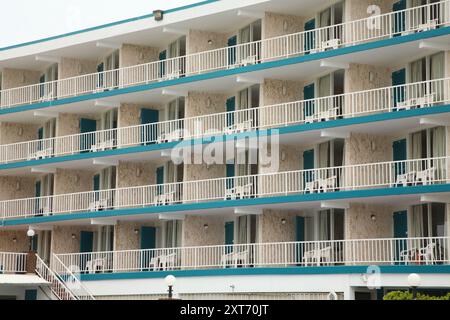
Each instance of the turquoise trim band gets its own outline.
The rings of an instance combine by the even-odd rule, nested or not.
[[[332,192],[326,193],[304,194],[259,198],[237,200],[217,201],[205,202],[186,204],[179,204],[167,206],[149,206],[137,208],[130,208],[92,212],[84,212],[68,214],[58,214],[51,216],[34,217],[19,219],[4,220],[0,222],[0,226],[10,226],[25,225],[63,221],[67,221],[85,219],[91,219],[113,217],[119,217],[135,215],[161,214],[165,213],[183,211],[192,211],[223,208],[231,208],[243,206],[269,205],[274,204],[304,202],[335,200],[358,198],[368,198],[386,196],[421,194],[445,192],[450,192],[450,184],[435,185],[385,188],[361,190]]]
[[[128,280],[137,279],[163,279],[170,274],[179,277],[195,277],[218,276],[244,276],[267,275],[331,275],[354,274],[366,274],[368,270],[369,266],[324,266],[322,267],[296,267],[274,268],[239,268],[235,269],[231,268],[202,270],[158,271],[134,272],[124,273],[86,274],[79,275],[82,281]],[[408,274],[412,273],[431,274],[450,274],[450,265],[407,265],[385,265],[379,266],[381,274]]]
[[[313,61],[353,53],[405,43],[418,40],[432,38],[450,34],[450,27],[445,27],[434,30],[376,41],[353,46],[336,49],[319,53],[289,58],[252,65],[231,69],[209,72],[202,74],[189,76],[176,79],[135,86],[79,96],[34,104],[29,104],[0,110],[0,115],[44,108],[101,98],[151,90],[171,86],[199,81],[207,80],[256,71],[302,63],[309,61]]]
[[[58,35],[36,40],[23,43],[0,48],[0,51],[4,51],[35,44],[53,40],[75,35],[88,32],[106,28],[127,23],[146,19],[154,17],[153,13],[145,15],[141,16],[122,20],[101,25],[67,33]],[[193,8],[199,6],[220,1],[221,0],[206,0],[200,2],[170,9],[164,10],[164,14],[167,14],[175,12]]]
[[[442,105],[433,107],[396,112],[389,112],[358,117],[333,120],[318,123],[293,125],[267,130],[261,130],[222,136],[206,137],[202,139],[197,139],[159,144],[143,145],[90,153],[82,153],[71,155],[35,160],[14,162],[6,164],[0,164],[0,170],[14,169],[33,166],[97,158],[127,154],[166,150],[178,147],[201,144],[208,144],[219,140],[226,141],[224,140],[242,139],[250,137],[255,137],[271,135],[276,130],[281,134],[288,134],[348,126],[352,125],[401,119],[419,116],[446,113],[450,112],[450,105]]]

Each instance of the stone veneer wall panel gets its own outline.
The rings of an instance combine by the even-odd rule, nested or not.
[[[295,16],[291,15],[286,15],[270,12],[266,12],[263,19],[262,28],[262,38],[267,39],[300,32],[304,30],[304,25],[305,21],[304,17]]]
[[[5,176],[0,178],[0,201],[6,200],[28,198],[35,196],[35,183],[36,179],[33,177],[21,177]]]
[[[40,71],[35,71],[18,69],[4,68],[2,72],[2,90],[19,87],[31,85],[39,83],[39,80],[41,73]]]
[[[154,163],[146,162],[128,162],[120,161],[117,167],[117,187],[121,188],[152,185],[156,184],[156,176],[155,178],[156,167]],[[118,205],[123,206],[131,205],[130,201],[141,203],[144,201],[142,191],[138,190],[129,191],[121,197],[117,197],[116,200]],[[152,199],[146,199],[146,201],[152,201]]]
[[[29,124],[16,123],[12,123],[2,122],[0,125],[0,145],[36,140],[38,137],[38,133],[39,125]]]
[[[193,54],[195,53],[213,50],[227,47],[227,36],[224,34],[212,32],[196,30],[190,30],[186,39],[186,51],[187,55]],[[202,68],[205,68],[205,66],[200,66],[198,58],[194,57],[187,57],[186,62],[187,68],[186,72],[188,73],[195,72]],[[215,66],[213,61],[210,61],[206,67],[213,69],[222,67],[219,60]]]
[[[199,92],[189,92],[189,93],[185,101],[185,118],[193,118],[208,115],[226,112],[226,104],[227,96],[223,94],[215,94]],[[195,123],[190,120],[185,126],[185,130],[192,135],[192,134],[196,134],[196,128],[198,129]],[[202,122],[201,124],[203,132],[207,130],[222,130],[222,128],[209,127],[207,122]]]
[[[147,63],[155,61],[158,61],[159,57],[159,49],[157,48],[144,46],[140,46],[129,44],[123,44],[120,50],[120,67],[123,68]]]
[[[304,82],[296,81],[290,81],[270,79],[265,79],[260,89],[260,106],[269,106],[277,104],[299,101],[303,99],[303,92]],[[265,108],[259,113],[259,123],[266,128],[274,127],[285,122],[286,109],[282,108],[281,109]]]
[[[25,230],[15,230],[13,231],[2,231],[0,234],[0,252],[6,252],[23,253],[28,252],[29,248],[29,239],[27,235]],[[13,241],[14,238],[17,241]]]
[[[392,75],[392,69],[387,67],[383,67],[359,64],[351,63],[350,68],[345,71],[345,92],[348,93],[381,88],[391,86],[392,84],[391,73]],[[379,107],[379,102],[375,105],[357,105],[356,108],[363,108],[369,111]],[[352,112],[361,112],[358,110],[352,110],[351,106],[348,102],[343,111],[345,115]],[[369,74],[371,74],[373,78],[371,80]],[[388,105],[387,99],[384,105]],[[359,114],[363,115],[364,113]]]
[[[99,129],[99,125],[100,115],[89,114],[83,115],[74,114],[68,113],[60,113],[57,118],[56,125],[56,132],[55,136],[58,137],[71,135],[80,134],[80,119],[91,119],[97,121],[97,129]],[[61,141],[55,145],[55,149],[57,153],[68,153],[72,152],[72,147],[79,148],[80,138],[75,138],[72,140],[67,140]],[[72,145],[75,144],[75,146]]]
[[[64,79],[88,74],[97,73],[97,61],[92,61],[82,60],[71,58],[61,58],[61,60],[58,64],[58,75],[59,79]],[[73,86],[69,83],[61,82],[58,87],[58,96],[67,96],[73,94],[74,90]]]

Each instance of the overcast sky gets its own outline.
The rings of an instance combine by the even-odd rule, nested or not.
[[[152,12],[156,9],[167,9],[182,6],[193,3],[199,2],[202,0],[7,0],[1,13],[0,26],[0,47],[3,47],[66,33],[107,23],[148,14]]]

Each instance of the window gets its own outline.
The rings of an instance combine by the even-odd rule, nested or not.
[[[319,24],[318,24],[320,28],[325,28],[322,32],[319,33],[320,38],[319,41],[325,41],[333,39],[337,39],[341,38],[341,28],[338,27],[334,28],[326,28],[331,26],[342,24],[344,20],[344,6],[343,2],[339,2],[326,9],[319,13],[318,18]]]
[[[261,40],[262,35],[261,28],[261,20],[258,20],[239,30],[238,35],[238,43],[241,44],[257,41]]]
[[[116,109],[112,109],[114,110],[110,110],[102,114],[101,121],[101,130],[117,129],[118,117],[118,110]]]
[[[94,243],[96,243],[96,251],[100,252],[113,251],[114,249],[114,226],[101,226],[95,234],[96,240]]]
[[[186,37],[184,36],[169,44],[168,51],[168,58],[174,58],[184,56],[186,55]]]
[[[237,244],[247,244],[256,243],[257,235],[257,216],[253,215],[249,215],[243,216],[238,217],[237,230]]]
[[[343,165],[344,147],[344,139],[337,139],[329,141],[319,144],[317,149],[318,155],[317,157],[318,161],[318,168],[322,168],[342,166]]]
[[[174,220],[172,221],[167,221],[164,225],[164,242],[165,248],[177,248],[181,247],[182,243],[182,224],[183,222],[178,220]]]
[[[445,237],[447,232],[446,231],[446,205],[442,203],[431,203],[427,204],[419,205],[412,207],[412,222],[411,226],[412,230],[412,237]]]
[[[177,99],[170,102],[168,106],[167,111],[166,119],[170,121],[171,120],[175,120],[184,119],[185,115],[185,99],[186,98],[182,97]]]
[[[113,166],[108,168],[104,169],[100,172],[100,190],[106,190],[115,189],[116,187],[116,167]]]
[[[417,159],[432,158],[441,157],[445,156],[446,140],[446,133],[445,127],[434,127],[436,128],[427,129],[414,133],[410,135],[410,159]]]
[[[168,183],[172,183],[183,182],[184,168],[184,164],[176,165],[172,162],[168,162],[165,166],[165,175],[164,180],[166,184]]]
[[[337,71],[322,77],[317,80],[317,85],[315,86],[317,91],[317,98],[339,95],[344,94],[344,90],[345,70],[339,70]],[[318,112],[320,113],[331,110],[335,110],[334,114],[338,115],[342,114],[342,107],[343,103],[341,100],[332,98],[334,99],[318,99]]]
[[[49,263],[51,255],[50,251],[51,247],[51,231],[40,231],[37,236],[38,237],[37,254],[41,257],[44,262]]]
[[[342,240],[344,239],[344,217],[345,211],[342,209],[333,209],[329,210],[325,210],[319,211],[318,218],[318,237],[317,237],[319,241]]]

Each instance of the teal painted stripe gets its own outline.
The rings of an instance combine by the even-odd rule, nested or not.
[[[19,168],[81,160],[136,153],[166,150],[200,144],[206,144],[237,139],[243,139],[264,136],[269,136],[275,133],[283,134],[287,134],[347,126],[407,118],[419,116],[446,113],[450,112],[450,105],[445,105],[426,108],[416,109],[398,112],[388,112],[358,117],[333,120],[317,123],[293,125],[267,130],[262,130],[233,134],[225,136],[217,136],[174,142],[159,144],[143,145],[96,152],[92,153],[85,153],[35,160],[14,162],[6,164],[0,164],[0,170],[16,169]]]
[[[122,20],[101,25],[67,33],[58,35],[36,40],[0,48],[0,51],[4,51],[35,44],[49,41],[66,37],[88,32],[106,28],[114,26],[128,23],[141,20],[152,18],[154,16],[152,12],[151,14],[148,14],[132,18]],[[188,9],[203,5],[220,1],[221,0],[206,0],[200,2],[170,9],[164,10],[164,14],[167,14]]]
[[[128,280],[137,279],[163,279],[170,274],[179,277],[194,277],[217,276],[244,276],[267,275],[321,275],[364,274],[368,272],[369,266],[324,266],[322,267],[296,267],[274,268],[232,268],[199,270],[189,270],[157,271],[133,272],[95,274],[82,274],[80,277],[82,281]],[[408,274],[412,273],[431,274],[446,274],[450,273],[450,265],[420,265],[416,266],[412,265],[388,265],[379,266],[381,274]]]
[[[379,48],[396,45],[403,43],[436,37],[450,34],[450,27],[443,27],[443,28],[410,35],[381,40],[319,53],[283,59],[242,67],[231,69],[209,72],[202,74],[189,76],[176,79],[135,86],[108,91],[84,95],[52,101],[19,106],[0,110],[0,115],[31,110],[40,109],[53,106],[69,104],[77,102],[131,93],[146,91],[171,86],[199,81],[207,80],[256,71],[302,63],[309,61],[313,61],[353,53]]]
[[[385,188],[373,189],[309,194],[297,194],[291,195],[248,199],[220,201],[215,201],[186,204],[178,204],[166,206],[149,206],[137,208],[132,208],[109,210],[94,212],[84,212],[68,214],[57,214],[52,216],[34,217],[19,219],[4,220],[0,222],[1,226],[13,226],[76,220],[112,217],[120,217],[134,215],[165,214],[163,213],[201,210],[225,208],[232,208],[242,206],[249,206],[305,202],[336,200],[359,198],[368,198],[386,196],[437,193],[450,191],[450,184],[435,185]]]

